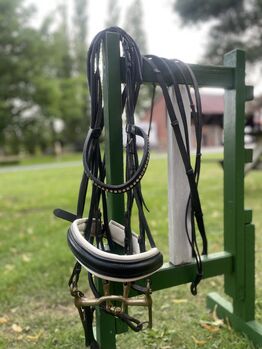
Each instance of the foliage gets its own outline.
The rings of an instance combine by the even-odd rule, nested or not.
[[[0,0],[0,46],[1,50],[0,65],[1,84],[0,89],[0,149],[6,153],[19,153],[22,149],[34,154],[36,150],[46,150],[52,148],[54,143],[58,138],[64,143],[84,142],[83,125],[87,129],[88,124],[87,111],[87,91],[85,77],[86,34],[87,18],[86,1],[75,0],[76,13],[74,25],[75,31],[74,41],[69,35],[67,5],[60,5],[55,12],[47,16],[38,29],[31,27],[29,21],[35,12],[34,8],[26,6],[23,0]],[[65,125],[63,134],[56,135],[52,126],[55,119],[62,119]],[[75,55],[71,52],[75,49]]]
[[[213,1],[197,0],[175,0],[174,9],[178,12],[185,25],[193,25],[210,22],[209,37],[206,48],[206,55],[208,59],[214,63],[221,63],[221,58],[224,53],[236,48],[242,48],[246,50],[247,54],[247,60],[250,62],[259,62],[262,55],[261,17],[262,13],[262,2],[258,0],[251,1],[247,0],[227,0],[223,1],[217,0]]]
[[[76,149],[82,149],[84,140],[89,124],[89,99],[87,98],[88,94],[86,78],[87,73],[86,68],[87,42],[88,33],[87,28],[88,17],[87,14],[88,0],[74,0],[74,18],[73,22],[74,28],[74,63],[75,61],[74,71],[75,79],[71,83],[75,85],[74,90],[74,106],[79,109],[70,115],[70,120],[65,116],[66,121],[65,137],[75,144]]]
[[[1,272],[0,295],[1,312],[0,317],[0,348],[28,349],[36,347],[40,349],[59,348],[84,348],[84,341],[82,327],[67,286],[68,279],[74,263],[72,255],[66,243],[66,233],[69,223],[54,218],[52,212],[55,207],[60,207],[74,212],[79,183],[82,172],[80,154],[73,158],[79,161],[79,165],[61,164],[54,168],[54,163],[50,168],[28,169],[7,173],[0,173],[1,191],[0,268]],[[205,297],[208,292],[215,291],[223,292],[222,279],[218,277],[204,280],[200,283],[198,297],[191,297],[188,284],[153,293],[153,329],[138,333],[131,332],[118,336],[118,349],[126,348],[128,342],[129,348],[145,349],[160,348],[216,348],[253,349],[253,345],[242,335],[233,331],[226,325],[213,334],[201,326],[201,320],[212,321],[212,314],[208,314],[205,305]],[[143,192],[150,211],[147,215],[156,242],[167,260],[168,252],[167,226],[168,222],[167,205],[167,159],[157,154],[152,154],[148,170],[143,181]],[[222,236],[223,223],[222,202],[223,172],[219,164],[212,162],[203,162],[200,184],[200,191],[209,239],[210,252],[219,251],[223,245]],[[262,237],[260,232],[262,228],[261,203],[261,193],[262,187],[261,172],[255,170],[246,177],[246,206],[254,209],[254,222],[258,233],[256,239],[256,250],[260,251],[262,247]],[[261,253],[256,253],[257,275],[257,298],[256,307],[258,320],[262,321],[262,302]],[[147,317],[140,308],[134,310],[139,318]],[[81,285],[86,289],[86,282]],[[204,161],[208,155],[203,154]]]
[[[146,34],[144,29],[143,8],[141,0],[133,0],[127,8],[125,16],[125,21],[123,27],[127,32],[136,42],[142,55],[147,53],[147,47]],[[152,91],[152,87],[149,85],[142,85],[141,87],[136,109],[136,115],[139,117],[143,117],[144,113],[150,106]]]
[[[35,104],[34,98],[36,93],[37,87],[33,80],[34,77],[41,76],[44,64],[44,44],[39,32],[28,26],[28,20],[33,11],[33,8],[23,8],[21,0],[1,0],[0,5],[0,45],[1,49],[0,70],[1,79],[0,98],[0,146],[4,144],[9,137],[8,133],[10,130],[12,135],[17,134],[16,129],[20,123],[18,121],[24,112],[31,109]]]
[[[143,10],[141,0],[133,0],[132,2],[127,9],[125,22],[124,27],[124,28],[128,33],[136,42],[142,54],[146,54],[147,52],[146,36],[144,31],[143,22],[144,24],[143,17]]]
[[[67,8],[65,4],[59,6],[58,11],[60,22],[55,31],[50,30],[51,25],[55,18],[53,17],[46,21],[44,28],[45,33],[49,38],[47,43],[51,52],[50,56],[49,65],[50,69],[48,73],[52,76],[57,87],[58,95],[55,99],[58,110],[53,114],[56,118],[60,118],[64,123],[64,129],[62,133],[59,137],[62,142],[72,144],[78,147],[82,145],[86,131],[88,127],[87,107],[88,103],[87,96],[87,87],[85,73],[85,62],[87,42],[87,1],[75,0],[74,5],[75,5],[74,26],[73,37],[69,36]]]
[[[118,0],[108,0],[107,12],[106,27],[114,26],[118,26],[119,25],[120,9]]]
[[[74,16],[73,20],[74,30],[74,37],[75,67],[75,71],[79,74],[86,75],[86,56],[87,48],[86,50],[87,44],[87,20],[88,22],[87,14],[87,10],[88,0],[74,0]]]
[[[80,75],[67,79],[60,79],[60,87],[62,92],[60,109],[61,107],[61,117],[65,123],[65,128],[63,132],[63,139],[70,143],[75,145],[77,149],[82,149],[83,142],[89,125],[88,120],[86,113],[87,107],[87,94],[86,79],[84,75]]]

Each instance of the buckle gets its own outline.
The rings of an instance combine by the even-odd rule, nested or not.
[[[93,128],[95,129],[91,129],[91,134],[93,138],[99,138],[101,134],[102,130],[99,128]]]
[[[133,135],[136,135],[136,126],[133,124],[126,124],[126,133],[129,133]]]

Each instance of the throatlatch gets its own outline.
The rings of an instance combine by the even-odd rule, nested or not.
[[[141,84],[143,80],[143,65],[147,64],[155,73],[156,81],[162,89],[171,121],[184,164],[190,187],[191,193],[187,205],[192,207],[192,227],[195,217],[203,242],[203,253],[207,254],[207,244],[200,202],[197,189],[200,167],[201,127],[201,103],[195,78],[187,66],[181,62],[164,60],[154,56],[141,56],[138,47],[132,38],[120,28],[112,27],[97,34],[90,46],[87,61],[88,82],[91,99],[91,124],[85,142],[83,152],[83,159],[84,171],[80,185],[76,215],[60,209],[55,209],[55,215],[72,222],[67,237],[69,246],[77,261],[69,282],[69,286],[84,327],[86,344],[94,348],[99,348],[92,331],[93,312],[96,306],[103,311],[124,321],[133,331],[141,331],[144,323],[128,314],[128,306],[148,306],[148,325],[152,326],[152,305],[150,283],[150,276],[162,266],[163,256],[155,245],[144,211],[146,208],[141,189],[141,180],[147,168],[149,160],[149,139],[147,134],[135,124],[134,114]],[[122,111],[125,115],[126,125],[126,140],[125,183],[119,184],[111,184],[107,178],[105,158],[101,149],[103,145],[104,112],[103,107],[104,98],[103,94],[101,65],[103,60],[102,47],[107,32],[115,32],[119,34],[119,39],[123,57]],[[168,86],[161,75],[169,73],[174,87],[182,118],[185,113],[183,103],[175,76],[169,72],[172,64],[176,64],[181,76],[190,75],[195,92],[196,108],[188,86],[186,84],[193,116],[195,117],[197,148],[195,170],[191,167],[189,147],[184,145],[174,110],[168,92]],[[108,219],[107,192],[117,196],[124,193],[125,197],[125,210],[124,225]],[[202,265],[196,242],[194,228],[192,238],[188,236],[192,249],[192,254],[197,261],[197,275],[191,286],[191,293],[196,294],[196,288],[202,276]],[[78,288],[78,281],[82,266],[87,269],[89,285],[94,297],[89,300]],[[135,204],[137,208],[139,227],[139,236],[132,231],[131,222],[132,208]],[[91,197],[87,218],[83,218],[86,197],[89,181],[91,181]],[[123,294],[111,294],[110,281],[123,283]],[[139,161],[138,148],[136,142],[137,136],[143,139],[143,155]],[[129,292],[132,287],[140,297],[134,298],[129,298]],[[145,286],[137,285],[136,280],[146,279]],[[99,291],[97,285],[98,280],[102,283],[103,295]],[[184,123],[184,132],[188,133]]]

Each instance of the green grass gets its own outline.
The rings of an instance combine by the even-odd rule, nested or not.
[[[22,158],[20,164],[23,165],[27,165],[43,163],[58,163],[68,161],[77,161],[82,159],[82,154],[80,153],[67,153],[65,152],[58,156],[51,155],[47,155],[29,156]]]
[[[73,264],[73,257],[67,246],[66,239],[67,223],[53,217],[52,212],[54,208],[61,207],[68,210],[75,211],[78,188],[81,175],[81,167],[75,167],[44,169],[30,172],[4,173],[0,174],[1,189],[0,194],[0,217],[1,221],[0,240],[0,348],[6,349],[51,348],[84,348],[83,334],[80,322],[67,288],[67,283]],[[205,280],[200,284],[198,297],[194,297],[190,295],[189,284],[154,293],[153,298],[153,307],[154,329],[137,334],[132,332],[118,336],[118,348],[125,348],[127,341],[130,348],[167,348],[227,348],[231,347],[239,349],[254,348],[248,339],[225,326],[215,333],[211,333],[200,326],[200,320],[212,321],[212,315],[205,309],[205,297],[209,291],[223,291],[223,279],[219,277]],[[143,192],[150,210],[148,220],[158,246],[163,252],[168,261],[167,212],[167,181],[166,158],[152,157],[149,168],[143,182]],[[200,187],[201,196],[210,245],[210,252],[222,250],[223,209],[222,194],[222,169],[216,162],[203,162]],[[262,234],[261,198],[262,188],[262,173],[257,171],[249,174],[246,179],[246,206],[254,209],[254,222],[256,226],[257,301],[256,305],[257,317],[262,322],[262,271],[261,266]],[[13,324],[20,325],[22,332],[15,332]],[[146,314],[139,311],[138,316],[142,318]],[[193,337],[202,342],[196,344]],[[181,298],[185,303],[178,303]]]
[[[8,166],[27,165],[43,164],[50,163],[59,163],[71,161],[81,161],[82,157],[82,153],[77,153],[65,152],[58,156],[51,155],[45,155],[39,154],[34,156],[24,155],[26,156],[0,158],[0,169]]]

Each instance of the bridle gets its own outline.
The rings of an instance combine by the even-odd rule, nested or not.
[[[191,193],[188,199],[187,210],[191,205],[192,209],[191,223],[194,228],[194,216],[203,241],[203,254],[207,254],[207,245],[201,207],[197,189],[200,170],[201,128],[201,103],[196,80],[188,66],[181,62],[167,60],[154,56],[142,56],[134,40],[124,31],[117,27],[111,27],[97,34],[93,40],[88,52],[87,63],[88,82],[91,99],[91,124],[83,147],[83,160],[84,170],[78,196],[77,211],[75,215],[64,210],[56,209],[54,215],[72,222],[67,234],[68,244],[77,261],[69,281],[69,286],[84,327],[86,344],[98,349],[92,330],[93,313],[96,306],[103,311],[119,318],[135,331],[140,331],[143,327],[144,323],[127,314],[128,305],[147,306],[149,317],[149,327],[152,322],[152,306],[150,282],[150,275],[159,269],[163,262],[163,256],[156,246],[148,224],[144,210],[146,208],[141,188],[141,180],[146,171],[150,156],[148,135],[135,124],[134,114],[139,92],[143,79],[142,73],[144,64],[148,65],[155,75],[156,81],[162,89],[170,119],[179,147],[188,179]],[[122,92],[122,109],[126,117],[126,149],[125,182],[120,184],[114,184],[108,183],[105,158],[101,150],[101,139],[103,135],[104,121],[102,76],[101,72],[102,46],[107,32],[113,32],[118,33],[124,61],[124,82]],[[184,80],[196,126],[197,152],[195,170],[191,167],[187,126],[185,122],[186,117],[183,102],[176,77],[172,72],[175,64]],[[124,225],[109,219],[107,209],[107,191],[111,195],[126,195]],[[176,96],[183,123],[183,131],[185,135],[185,145],[181,133],[168,90],[168,86],[162,77],[166,72],[170,75]],[[193,228],[192,239],[188,236],[192,249],[192,253],[197,262],[197,274],[191,285],[191,292],[196,295],[196,288],[202,276],[202,265],[196,242],[195,229]],[[88,299],[78,288],[78,281],[82,267],[88,270],[88,280],[94,298]],[[139,236],[133,233],[131,225],[131,215],[134,204],[137,208],[139,225]],[[112,295],[110,289],[110,281],[123,283],[123,295]],[[90,203],[87,218],[83,218],[86,197],[89,181],[92,182]],[[135,138],[140,136],[143,140],[143,154],[140,162]],[[196,109],[187,82],[189,77],[195,92]],[[139,299],[129,299],[129,292],[132,287],[139,295],[143,296]],[[98,288],[94,277],[102,282],[103,296]],[[146,280],[145,286],[137,285],[136,281],[142,279]],[[115,249],[116,245],[121,247],[123,254],[116,254]],[[116,307],[115,302],[121,305]]]

